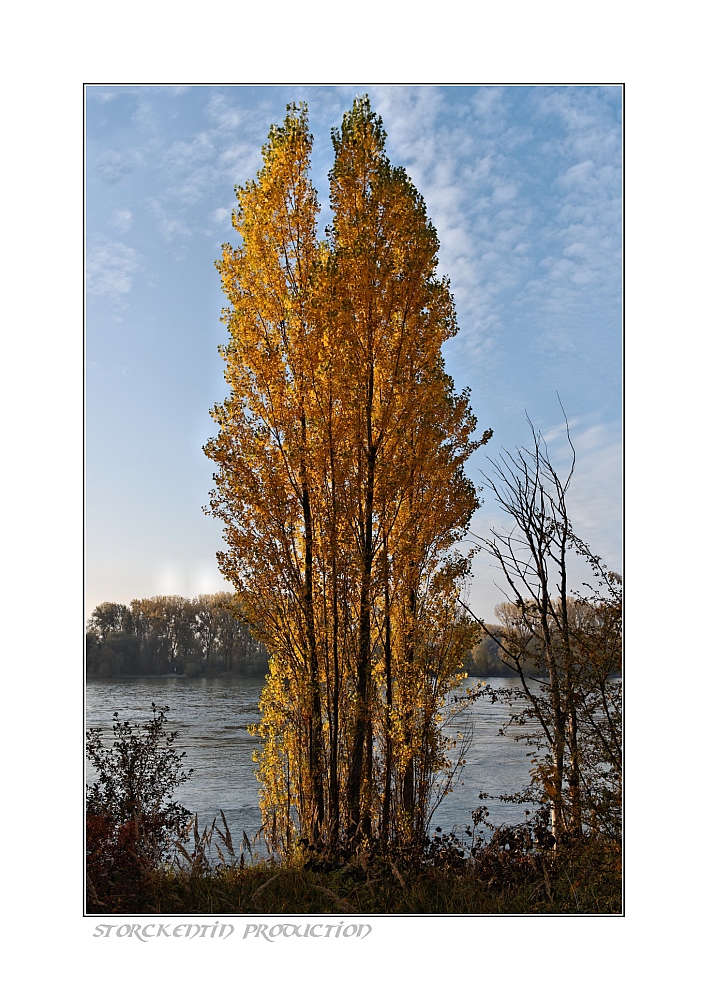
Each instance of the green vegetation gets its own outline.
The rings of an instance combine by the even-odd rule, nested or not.
[[[134,600],[128,605],[106,602],[95,608],[88,623],[86,638],[86,671],[88,677],[106,677],[166,674],[197,676],[218,673],[252,676],[265,675],[268,659],[265,648],[253,638],[249,629],[239,618],[239,608],[232,594],[221,592],[188,599],[178,596],[162,596]]]

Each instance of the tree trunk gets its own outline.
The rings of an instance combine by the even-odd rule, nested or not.
[[[332,715],[330,738],[329,835],[331,845],[336,845],[339,839],[339,786],[338,763],[340,675],[339,654],[339,602],[337,578],[337,560],[336,556],[337,544],[336,530],[335,467],[334,452],[330,442],[330,470],[332,485],[332,524],[330,537],[332,588],[332,650],[333,670]]]
[[[392,663],[389,572],[387,539],[384,540],[384,655],[386,687],[385,734],[385,766],[382,815],[381,838],[384,845],[388,844],[390,838],[391,806],[392,752],[391,725],[391,719],[393,699],[392,682]]]
[[[313,586],[313,528],[309,492],[303,458],[301,466],[302,484],[302,504],[305,534],[305,586],[304,603],[306,622],[308,670],[310,693],[309,746],[309,770],[312,800],[307,811],[309,820],[309,832],[314,844],[319,840],[324,816],[324,783],[322,711],[319,680],[319,670],[314,615]],[[304,413],[301,419],[304,450],[306,440],[306,423]]]
[[[362,569],[358,650],[357,661],[357,687],[352,754],[348,791],[348,806],[351,837],[355,837],[363,826],[362,805],[362,794],[365,771],[365,754],[370,711],[369,705],[371,662],[371,587],[373,556],[373,519],[376,452],[372,438],[373,385],[374,381],[373,364],[370,364],[367,397],[367,424],[366,473],[361,564]]]

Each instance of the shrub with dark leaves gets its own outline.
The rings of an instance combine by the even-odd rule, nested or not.
[[[172,799],[173,790],[186,781],[191,773],[183,769],[184,752],[180,754],[173,747],[177,734],[165,730],[167,707],[160,709],[152,703],[152,719],[141,725],[119,720],[118,713],[114,713],[113,742],[106,747],[100,728],[88,729],[86,744],[87,756],[97,775],[97,780],[87,788],[86,817],[86,839],[89,906],[100,905],[101,894],[115,895],[116,887],[121,884],[130,896],[130,888],[171,857],[176,841],[185,834],[191,813]]]

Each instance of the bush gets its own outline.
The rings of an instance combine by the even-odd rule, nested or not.
[[[191,813],[171,798],[176,787],[188,780],[191,771],[185,772],[182,765],[184,753],[178,754],[173,747],[176,733],[165,731],[167,707],[160,709],[152,703],[152,719],[141,725],[119,720],[118,713],[114,713],[113,742],[105,747],[100,729],[88,729],[86,745],[87,756],[97,773],[97,780],[87,788],[86,817],[86,838],[89,909],[102,908],[101,896],[110,897],[126,905],[140,895],[140,887],[153,871],[170,859],[177,841],[185,834]]]

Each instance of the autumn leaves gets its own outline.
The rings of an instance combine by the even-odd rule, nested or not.
[[[300,833],[312,843],[336,845],[365,837],[389,842],[423,835],[436,776],[447,764],[440,712],[477,627],[460,616],[456,597],[467,563],[452,546],[462,539],[478,502],[463,465],[490,432],[473,441],[475,422],[466,393],[457,394],[443,364],[440,347],[457,329],[448,283],[435,275],[438,242],[421,198],[402,168],[394,168],[385,155],[383,126],[365,99],[357,99],[333,137],[335,159],[329,178],[333,221],[323,242],[317,241],[317,197],[309,178],[311,143],[305,107],[290,106],[284,124],[272,127],[257,178],[238,189],[234,225],[241,243],[225,247],[218,266],[229,305],[223,315],[231,336],[223,352],[231,396],[212,413],[220,429],[204,450],[218,465],[210,508],[224,523],[225,552],[218,554],[222,571],[236,589],[251,628],[272,654],[261,706],[263,749],[258,758],[264,823],[274,846],[287,848]]]

